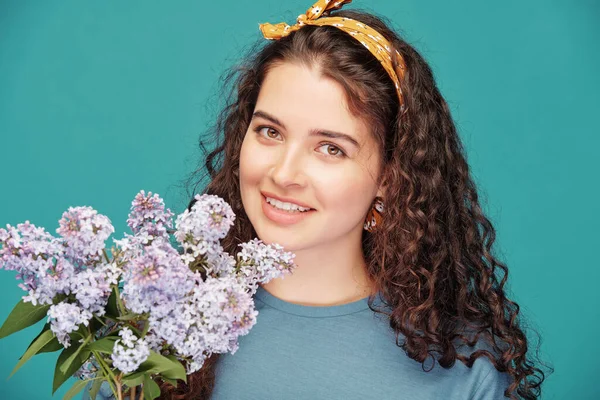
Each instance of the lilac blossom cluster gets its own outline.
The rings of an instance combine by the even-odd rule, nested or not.
[[[158,195],[150,192],[147,195],[143,189],[137,194],[132,202],[131,211],[128,217],[127,224],[135,235],[142,232],[151,237],[166,237],[168,233],[167,230],[172,227],[172,220],[173,214],[169,209],[165,209],[165,205],[163,200]]]
[[[108,218],[99,214],[90,207],[71,207],[63,214],[56,231],[61,237],[55,237],[30,223],[18,224],[16,228],[8,225],[6,229],[0,229],[0,260],[4,269],[17,271],[17,278],[24,282],[19,286],[29,293],[22,299],[35,305],[51,305],[47,314],[51,329],[61,344],[67,348],[70,344],[70,334],[82,325],[87,326],[93,314],[102,315],[111,290],[111,285],[117,283],[120,272],[115,265],[106,263],[102,258],[105,240],[115,231]]]
[[[139,366],[143,362],[147,359],[150,354],[150,350],[148,345],[144,339],[138,339],[128,327],[125,327],[119,331],[120,339],[116,341],[111,356],[114,366],[124,373],[129,373],[135,371]]]
[[[277,277],[284,277],[286,273],[291,273],[295,266],[293,261],[294,255],[284,251],[283,247],[275,243],[268,246],[258,239],[254,239],[248,242],[240,244],[241,250],[237,256],[240,267],[241,277],[246,283],[253,295],[256,291],[259,283],[265,283]]]
[[[183,249],[182,259],[188,264],[193,262],[199,257],[218,259],[218,255],[224,253],[218,241],[225,237],[234,222],[235,216],[230,206],[218,196],[204,194],[206,195],[196,195],[194,204],[190,210],[186,210],[176,218],[176,230],[174,235],[176,239],[181,245]],[[227,262],[224,264],[228,265],[231,263]],[[222,266],[219,262],[218,266]]]
[[[115,231],[109,220],[106,216],[99,214],[93,208],[86,206],[82,207],[71,207],[64,213],[59,221],[59,228],[55,231],[62,236],[65,247],[65,256],[69,258],[83,268],[87,266],[90,262],[99,261],[103,253],[106,239]]]
[[[173,355],[186,364],[188,373],[198,370],[210,354],[238,351],[238,336],[246,335],[255,323],[258,313],[254,307],[253,296],[259,284],[292,272],[294,255],[286,252],[277,244],[267,245],[256,239],[240,245],[242,250],[234,257],[226,253],[220,243],[234,223],[235,216],[230,206],[221,197],[210,195],[195,195],[195,205],[177,216],[173,230],[173,214],[158,195],[141,191],[133,200],[127,222],[133,234],[114,241],[117,246],[106,252],[105,241],[115,231],[108,219],[89,207],[68,208],[59,222],[58,239],[28,222],[0,230],[0,268],[17,271],[18,277],[23,280],[21,287],[29,293],[23,299],[34,304],[47,304],[50,328],[63,347],[71,346],[72,333],[82,327],[89,329],[92,317],[102,321],[103,328],[93,333],[96,340],[116,330],[121,338],[115,342],[110,360],[113,366],[124,373],[134,372],[152,351]],[[106,316],[108,299],[112,292],[117,294],[118,313],[133,318],[139,326],[132,333],[131,318],[120,320],[113,315]],[[90,359],[75,375],[88,379],[99,371],[98,360]],[[179,250],[171,245],[171,234],[179,246]]]
[[[159,317],[167,314],[190,293],[194,285],[194,275],[187,265],[182,261],[178,253],[167,240],[161,238],[154,241],[143,249],[139,256],[129,261],[124,265],[123,286],[122,296],[128,309],[139,314],[151,312],[154,316]]]
[[[28,221],[15,226],[7,225],[6,229],[0,228],[0,263],[5,270],[12,270],[17,272],[17,278],[23,281],[18,285],[29,294],[29,300],[34,304],[50,304],[55,294],[68,292],[68,277],[73,274],[73,266],[68,262],[55,263],[55,259],[63,253],[62,245],[58,240],[42,228],[37,227]]]
[[[174,348],[177,355],[180,359],[188,361],[188,374],[201,368],[205,359],[213,353],[235,352],[238,347],[237,338],[248,333],[251,327],[255,324],[257,315],[251,295],[239,281],[233,277],[217,278],[208,277],[204,282],[198,278],[193,290],[186,299],[178,304],[169,314],[162,318],[150,318],[150,325],[157,336],[163,338]]]

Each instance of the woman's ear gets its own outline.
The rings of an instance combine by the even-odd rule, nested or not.
[[[386,176],[385,172],[381,175],[380,179],[380,183],[377,192],[376,197],[380,197],[383,198],[386,192],[388,186],[386,180]]]

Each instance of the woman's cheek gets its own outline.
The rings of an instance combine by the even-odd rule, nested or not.
[[[247,136],[245,139],[241,149],[240,160],[240,167],[243,171],[243,174],[252,181],[260,180],[267,170],[269,165],[276,157],[275,151],[272,147],[261,144],[255,139]],[[251,135],[252,133],[247,134]]]

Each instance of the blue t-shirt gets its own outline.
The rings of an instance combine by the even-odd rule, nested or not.
[[[511,381],[508,374],[497,371],[486,357],[479,357],[470,369],[458,359],[451,369],[443,369],[437,362],[431,371],[425,373],[421,364],[409,358],[396,343],[396,337],[385,315],[373,312],[368,305],[368,298],[342,305],[321,307],[298,305],[281,300],[260,287],[256,294],[257,322],[248,335],[239,338],[239,348],[235,354],[222,354],[217,362],[215,384],[211,400],[256,399],[291,399],[295,400],[342,399],[384,399],[420,400],[435,399],[460,400],[489,400],[504,399],[503,393]],[[377,297],[374,307],[381,306],[381,299]]]

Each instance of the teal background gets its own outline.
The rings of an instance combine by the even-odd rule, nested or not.
[[[487,210],[498,231],[497,252],[509,265],[509,292],[520,305],[526,324],[542,334],[541,357],[557,369],[545,383],[543,399],[600,399],[596,376],[600,347],[597,335],[600,325],[599,263],[594,251],[598,246],[598,179],[600,60],[600,4],[595,1],[510,0],[492,4],[473,0],[455,1],[378,0],[354,2],[349,8],[363,8],[388,17],[432,64],[441,89],[452,108]],[[0,0],[0,165],[2,184],[0,191],[0,225],[30,221],[53,232],[63,211],[70,206],[89,205],[110,217],[121,237],[131,200],[140,189],[160,193],[174,212],[182,212],[188,199],[178,184],[198,163],[197,138],[212,121],[219,96],[218,76],[259,38],[257,22],[292,22],[311,2],[270,0],[222,2],[180,1],[40,1]],[[8,381],[7,376],[38,329],[39,325],[0,341],[0,399],[49,399],[56,353],[36,356]],[[11,272],[0,272],[0,321],[4,320],[22,294]],[[67,385],[53,398],[62,398]]]

